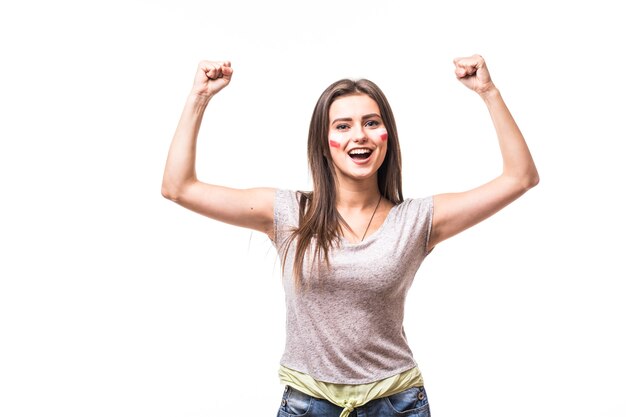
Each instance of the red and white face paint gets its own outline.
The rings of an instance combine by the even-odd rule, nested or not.
[[[332,148],[340,148],[342,140],[341,135],[341,134],[334,132],[336,133],[333,133],[329,134],[329,146]]]

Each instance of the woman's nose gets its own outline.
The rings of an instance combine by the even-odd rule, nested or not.
[[[363,142],[367,140],[367,138],[364,131],[361,127],[355,127],[353,130],[352,140],[359,143]]]

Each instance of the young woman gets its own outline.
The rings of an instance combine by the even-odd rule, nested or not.
[[[397,415],[430,416],[422,378],[407,343],[402,324],[405,298],[413,278],[423,259],[437,244],[491,216],[539,183],[538,173],[524,139],[493,82],[482,56],[476,55],[454,60],[456,76],[466,86],[480,95],[489,110],[498,138],[503,164],[502,172],[486,184],[465,192],[442,194],[420,199],[404,199],[401,186],[401,156],[394,118],[385,96],[375,84],[367,80],[341,80],[328,87],[319,98],[311,120],[308,142],[308,158],[314,185],[312,192],[296,192],[269,188],[235,189],[203,183],[195,175],[195,152],[197,136],[206,107],[211,98],[230,83],[233,71],[229,62],[201,62],[170,148],[164,174],[162,192],[165,197],[187,208],[214,219],[266,233],[275,245],[282,261],[287,308],[287,338],[278,375],[286,387],[278,415],[319,417],[368,415],[381,417]]]

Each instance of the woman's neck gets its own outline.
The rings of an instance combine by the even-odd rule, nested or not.
[[[350,210],[359,209],[365,209],[377,204],[380,198],[380,194],[377,183],[376,178],[373,178],[373,181],[353,182],[348,183],[341,181],[337,184],[337,190],[336,205],[338,209],[346,209]]]

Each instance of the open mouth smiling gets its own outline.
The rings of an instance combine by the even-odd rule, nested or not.
[[[349,151],[348,154],[352,159],[357,160],[364,160],[370,157],[372,153],[372,149],[362,148],[356,148]]]

